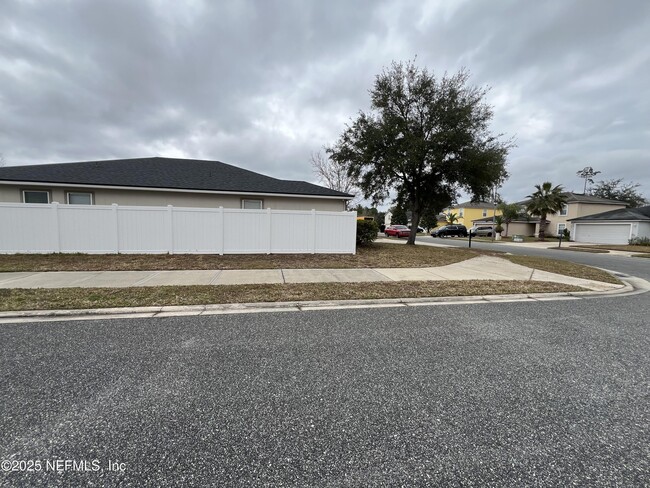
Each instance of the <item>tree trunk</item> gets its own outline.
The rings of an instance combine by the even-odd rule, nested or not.
[[[415,241],[420,218],[419,211],[412,210],[412,220],[409,238],[406,244],[409,245],[415,245]]]
[[[509,223],[507,220],[506,223],[505,236],[506,236],[510,235],[508,234],[509,230]]]
[[[545,237],[546,217],[544,214],[540,219],[540,220],[539,224],[540,228],[538,235],[538,239],[541,241],[545,241]]]

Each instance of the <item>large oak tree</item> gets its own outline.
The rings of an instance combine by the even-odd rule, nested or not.
[[[626,203],[628,207],[633,208],[641,207],[647,205],[648,201],[638,189],[642,185],[632,182],[624,184],[623,179],[612,179],[598,182],[591,190],[592,195],[607,199],[618,200]]]
[[[411,233],[407,244],[414,244],[419,221],[424,212],[436,214],[451,204],[461,189],[471,193],[474,199],[483,199],[489,195],[491,187],[506,178],[505,159],[512,143],[500,140],[500,136],[491,134],[489,124],[493,116],[492,108],[485,102],[486,89],[467,85],[469,74],[463,70],[454,75],[437,78],[425,68],[419,68],[413,63],[394,63],[377,76],[371,92],[371,111],[361,113],[347,127],[334,146],[328,149],[331,158],[347,166],[349,174],[354,177],[365,197],[379,203],[385,201],[393,190],[397,205],[404,205],[412,212]]]

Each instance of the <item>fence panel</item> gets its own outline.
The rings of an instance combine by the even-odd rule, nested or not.
[[[166,208],[156,207],[120,207],[118,209],[118,231],[119,252],[130,253],[148,252],[153,253],[165,253],[170,251],[168,228],[168,213]]]
[[[58,205],[58,213],[60,252],[77,252],[81,248],[83,252],[96,253],[111,253],[116,252],[115,225],[115,218],[112,207],[94,207],[83,205]]]
[[[356,212],[328,212],[281,210],[251,210],[245,209],[153,207],[117,206],[40,204],[14,204],[0,203],[0,253],[39,253],[62,252],[99,253],[206,253],[235,254],[258,253],[355,253]]]
[[[311,239],[312,213],[309,211],[275,211],[272,213],[271,236],[271,252],[276,253],[309,253],[313,252],[312,245],[313,239]]]
[[[224,233],[223,237],[224,243],[224,253],[229,254],[248,254],[265,253],[269,252],[269,240],[267,231],[268,221],[268,212],[263,210],[254,210],[224,209]]]
[[[58,252],[58,228],[56,222],[56,212],[50,204],[32,204],[28,207],[24,204],[4,204],[0,213],[0,251],[12,253],[31,252],[41,253],[48,252]]]
[[[354,249],[356,245],[356,215],[351,219],[345,219],[341,218],[334,212],[321,212],[317,217],[315,236],[315,253],[335,252],[346,253],[350,248]]]
[[[221,253],[223,244],[221,231],[223,214],[215,209],[185,208],[174,208],[172,216],[173,222],[173,253]]]

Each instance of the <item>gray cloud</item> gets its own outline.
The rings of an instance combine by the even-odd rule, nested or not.
[[[218,159],[278,177],[313,180],[308,156],[325,144],[333,143],[351,117],[369,105],[368,91],[376,74],[393,60],[413,59],[440,74],[465,66],[472,71],[472,83],[492,86],[488,99],[495,109],[494,130],[518,138],[509,160],[511,177],[502,190],[507,199],[520,199],[531,191],[533,185],[547,179],[579,191],[583,186],[574,173],[588,164],[602,171],[602,177],[638,181],[650,197],[650,117],[650,2],[633,0],[620,4],[608,1],[544,2],[395,1],[338,2],[273,1],[211,2],[197,0],[182,2],[111,0],[38,2],[5,0],[0,25],[0,150],[8,164],[22,164],[157,155]]]

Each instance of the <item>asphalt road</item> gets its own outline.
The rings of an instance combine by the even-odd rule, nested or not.
[[[42,461],[42,471],[0,473],[4,486],[76,486],[93,483],[99,486],[596,486],[643,486],[650,483],[650,368],[650,298],[646,295],[573,301],[534,302],[147,319],[4,325],[0,327],[0,459]],[[87,473],[65,468],[64,460],[87,461]]]
[[[472,249],[479,249],[508,252],[514,254],[546,257],[554,259],[564,260],[607,269],[642,278],[650,281],[650,258],[637,258],[599,253],[591,253],[575,251],[567,251],[552,249],[542,249],[506,244],[492,243],[472,240]],[[433,238],[429,236],[418,236],[416,242],[427,242],[464,248],[468,248],[468,240],[460,238]],[[557,241],[548,241],[548,248],[557,246]]]

